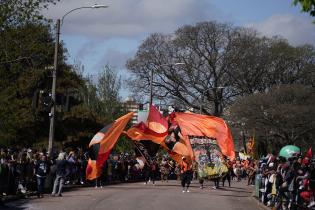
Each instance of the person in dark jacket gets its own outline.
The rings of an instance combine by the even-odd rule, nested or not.
[[[68,169],[67,171],[68,163],[66,159],[66,153],[60,153],[58,156],[56,163],[56,177],[54,183],[53,189],[52,196],[56,196],[57,195],[61,197],[62,195],[62,191],[65,179],[68,174]],[[59,185],[58,191],[57,193],[57,188]]]
[[[49,172],[49,165],[47,159],[48,158],[44,155],[42,155],[40,160],[36,163],[35,168],[35,172],[37,184],[37,194],[38,198],[43,197],[43,193],[45,180],[47,175]]]

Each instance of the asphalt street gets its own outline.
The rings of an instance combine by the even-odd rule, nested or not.
[[[254,210],[260,208],[252,197],[253,186],[246,186],[245,181],[241,182],[232,181],[232,187],[223,187],[220,189],[212,189],[213,183],[207,181],[204,189],[200,189],[197,181],[193,181],[191,188],[189,193],[183,193],[179,181],[172,180],[166,183],[158,181],[155,186],[150,183],[146,186],[143,182],[109,185],[96,189],[91,187],[77,188],[71,189],[63,193],[63,197],[51,197],[47,195],[43,198],[31,197],[33,198],[23,199],[6,204],[6,209],[57,210],[82,210],[95,209],[118,210],[207,210]]]

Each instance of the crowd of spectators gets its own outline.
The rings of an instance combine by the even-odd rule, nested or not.
[[[147,174],[153,170],[145,168],[141,170],[135,166],[137,163],[135,156],[127,153],[117,154],[111,154],[103,168],[102,175],[97,180],[87,181],[85,177],[85,172],[88,160],[88,152],[78,149],[67,149],[56,154],[51,158],[47,157],[47,153],[46,149],[38,150],[28,148],[18,149],[12,149],[0,148],[0,198],[2,199],[14,195],[21,195],[25,197],[36,195],[40,198],[46,193],[51,193],[55,196],[62,196],[62,187],[66,185],[70,186],[79,185],[100,187],[109,184],[114,183],[140,181],[153,181],[153,179],[159,179],[166,181],[169,179],[179,179],[179,168],[174,161],[166,157],[157,158],[155,161],[156,166],[153,174]],[[65,162],[66,164],[60,163]]]
[[[259,162],[259,167],[256,178],[256,194],[264,205],[272,207],[275,209],[315,209],[315,159],[312,159],[298,155],[291,157],[287,159],[283,157],[270,154],[263,158]]]
[[[68,150],[68,152],[62,151],[52,158],[47,157],[47,150],[36,150],[28,148],[20,149],[11,149],[0,148],[0,198],[4,198],[13,195],[22,195],[26,197],[32,195],[37,195],[38,197],[42,197],[44,192],[49,193],[53,191],[53,186],[58,183],[54,183],[60,172],[64,179],[58,180],[61,185],[94,185],[94,182],[88,182],[85,178],[85,174],[88,158],[88,153],[80,149]],[[124,182],[129,181],[144,180],[144,174],[141,170],[137,170],[134,166],[136,164],[136,160],[132,155],[126,154],[111,154],[103,169],[102,175],[99,179],[100,185],[109,184],[115,182]],[[63,159],[66,161],[66,165],[58,168],[58,162]],[[53,194],[61,194],[57,192],[55,188]]]
[[[142,170],[134,166],[138,165],[134,154],[123,153],[121,154],[111,154],[103,168],[102,175],[97,180],[91,181],[87,181],[85,177],[85,172],[88,159],[88,153],[78,148],[73,150],[61,151],[52,158],[47,157],[47,150],[17,149],[8,149],[0,148],[0,199],[13,195],[22,195],[25,197],[36,195],[40,198],[45,193],[61,196],[62,188],[65,185],[79,185],[99,187],[113,183],[122,182],[145,181],[145,183],[159,179],[163,182],[167,182],[169,179],[180,180],[180,166],[168,157],[164,157],[156,158],[151,164],[147,165]],[[315,206],[315,160],[300,156],[296,156],[287,159],[270,154],[258,161],[251,159],[241,160],[239,157],[232,161],[227,158],[225,162],[229,170],[228,174],[222,178],[222,185],[227,180],[230,187],[231,179],[240,180],[246,177],[248,185],[256,186],[256,193],[263,204],[280,209],[284,206],[288,209],[295,207],[304,206],[309,208]],[[197,166],[193,167],[193,179],[198,179]]]

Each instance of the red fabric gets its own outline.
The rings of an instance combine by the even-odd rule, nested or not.
[[[162,116],[159,110],[157,110],[155,106],[151,105],[150,104],[149,116],[148,114],[147,122],[148,128],[149,128],[154,131],[158,133],[163,133],[167,132],[168,124],[167,120]]]
[[[100,144],[100,147],[98,152],[96,161],[94,160],[89,159],[88,164],[86,170],[86,179],[92,180],[98,178],[101,174],[102,168],[110,153],[112,148],[114,147],[119,137],[128,123],[132,117],[134,113],[130,112],[116,120],[108,129],[106,129],[105,133],[99,132],[94,136],[90,143],[90,147],[95,144]]]
[[[146,123],[141,122],[137,124],[132,127],[139,129],[138,130],[143,132],[144,133],[158,137],[165,137],[166,133],[165,132],[163,133],[159,133],[151,129],[144,124]]]
[[[305,156],[305,157],[309,157],[307,158],[312,159],[313,155],[312,151],[312,147],[310,147]]]
[[[162,143],[167,135],[167,133],[158,133],[154,131],[149,128],[142,122],[128,129],[127,134],[130,139],[137,141],[146,140],[150,140],[155,143],[160,144]]]
[[[185,138],[186,145],[189,146],[189,150],[192,151],[191,146],[189,142],[188,136],[204,136],[216,139],[221,150],[223,155],[229,156],[228,157],[233,160],[235,157],[234,144],[232,136],[230,130],[223,119],[218,117],[203,115],[192,113],[176,113],[175,119],[178,123]]]
[[[102,168],[104,164],[104,163],[108,158],[111,152],[111,150],[103,154],[99,154],[96,161],[89,159],[88,164],[86,170],[86,178],[90,180],[92,180],[100,176],[101,174]]]
[[[301,198],[306,202],[309,203],[311,199],[312,196],[313,198],[314,192],[310,191],[304,191],[300,193]]]
[[[160,144],[163,142],[168,133],[168,123],[167,121],[155,107],[151,105],[147,121],[147,126],[145,123],[141,122],[134,126],[129,129],[128,128],[127,134],[130,139],[138,141],[143,140],[150,140],[155,143]]]

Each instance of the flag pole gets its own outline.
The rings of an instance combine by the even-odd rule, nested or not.
[[[147,159],[138,147],[136,143],[134,142],[133,142],[136,148],[144,159],[147,164],[150,165],[149,161]]]

